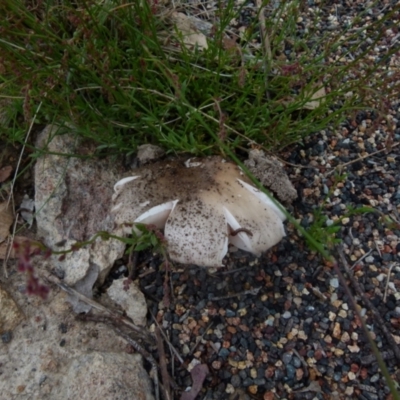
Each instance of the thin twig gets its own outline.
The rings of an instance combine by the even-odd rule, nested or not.
[[[376,249],[378,252],[380,257],[382,257],[381,251],[375,239],[374,242]]]
[[[292,350],[293,352],[301,362],[304,368],[304,375],[307,379],[308,375],[308,365],[303,356],[301,356],[299,352],[293,347]]]
[[[12,207],[14,214],[15,212],[15,207],[13,193],[16,180],[18,175],[19,169],[23,155],[25,150],[26,144],[31,132],[37,116],[40,109],[42,105],[42,102],[40,102],[36,110],[29,127],[26,135],[24,141],[19,157],[15,171],[13,179],[11,183],[10,193],[7,202],[7,209],[11,201],[13,202]],[[5,277],[8,278],[8,274],[6,266],[12,247],[12,245],[15,235],[15,231],[16,221],[14,224],[12,237],[11,241],[11,245],[9,247],[6,258],[4,259],[3,268],[4,266]],[[15,216],[15,217],[17,221],[17,217]]]
[[[264,53],[264,72],[265,86],[266,96],[269,101],[270,97],[268,87],[268,75],[270,72],[270,68],[272,60],[272,54],[270,42],[266,27],[265,17],[264,12],[264,7],[262,6],[263,0],[256,0],[256,4],[258,9],[258,17],[260,25],[261,40],[263,45]]]
[[[42,102],[40,102],[36,110],[31,122],[27,133],[25,137],[24,143],[22,147],[13,178],[11,185],[10,195],[7,202],[7,207],[13,197],[13,191],[15,183],[16,180],[18,175],[19,169],[26,145],[28,139],[32,130],[34,124],[39,111],[42,105]]]
[[[172,400],[170,389],[171,385],[171,380],[167,368],[167,363],[166,358],[165,351],[161,335],[161,331],[159,327],[156,327],[155,332],[156,337],[157,347],[159,358],[159,363],[161,374],[162,379],[163,387],[162,386],[164,396],[166,400]]]
[[[129,255],[128,261],[127,268],[129,272],[128,279],[134,280],[134,276],[136,272],[138,260],[139,251],[132,251]]]
[[[182,365],[184,364],[184,361],[178,352],[169,340],[165,333],[164,333],[163,329],[161,329],[160,325],[151,311],[150,310],[150,314],[151,314],[153,319],[160,331],[164,339],[168,344],[170,348],[177,358]]]
[[[340,164],[335,167],[330,171],[329,170],[326,174],[327,177],[329,175],[338,169],[341,169],[347,166],[357,162],[373,156],[382,152],[390,150],[386,147],[384,147],[384,148],[368,154],[361,156],[356,159],[343,164]],[[394,143],[391,147],[391,149],[400,145],[400,142],[396,143]]]
[[[249,295],[247,294],[253,295],[257,295],[261,288],[262,287],[260,287],[252,289],[248,290],[247,290],[237,293],[230,295],[218,297],[214,297],[209,300],[214,301],[216,301],[228,299],[238,297],[242,295]]]
[[[356,292],[360,297],[362,301],[368,308],[372,313],[374,318],[377,322],[377,324],[381,329],[385,337],[393,351],[398,361],[400,362],[400,351],[399,347],[396,343],[392,335],[388,329],[380,313],[372,303],[365,295],[357,280],[355,279],[353,274],[346,259],[342,248],[338,246],[337,251],[342,262],[344,268],[352,285]],[[350,301],[354,303],[354,309],[358,312],[357,306],[353,297],[350,292],[349,287],[344,283],[344,288],[348,297]],[[338,275],[340,280],[344,280],[344,278],[337,265],[335,264]],[[362,317],[360,321],[364,324]]]
[[[17,222],[18,220],[18,216],[15,216],[12,232],[10,236],[9,236],[7,240],[6,255],[3,261],[3,266],[6,279],[7,277],[8,279],[7,263],[9,259],[13,246],[15,235]]]
[[[206,328],[203,333],[196,341],[196,342],[192,348],[189,353],[189,355],[192,355],[194,351],[200,343],[201,341],[207,333],[210,328],[212,327],[213,323],[212,321]]]
[[[397,263],[391,263],[391,264],[388,271],[387,278],[386,282],[384,295],[383,300],[384,303],[386,303],[388,288],[389,288],[390,276],[391,272],[393,268],[396,264]]]
[[[373,250],[374,249],[370,249],[370,251],[369,251],[359,258],[350,268],[350,270],[353,270],[355,267],[357,265],[369,255]]]
[[[213,276],[226,275],[236,273],[244,270],[248,270],[248,266],[246,264],[246,266],[238,268],[232,270],[224,271],[218,271],[215,275],[211,275]]]
[[[104,313],[113,319],[133,330],[142,340],[151,345],[154,345],[154,339],[143,328],[139,327],[134,324],[128,319],[122,315],[123,314],[116,310],[111,310],[105,307],[99,303],[87,297],[59,280],[59,278],[52,274],[50,275],[39,274],[41,279],[48,282],[56,285],[63,290],[72,296],[76,297],[81,301]]]

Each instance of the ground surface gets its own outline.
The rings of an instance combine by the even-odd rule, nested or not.
[[[151,311],[165,331],[171,344],[183,360],[183,364],[166,349],[169,372],[181,390],[192,384],[187,367],[199,363],[207,364],[210,371],[199,398],[220,399],[389,399],[389,392],[357,318],[332,266],[307,247],[303,240],[289,223],[286,239],[258,260],[238,251],[230,254],[223,269],[210,271],[194,267],[176,267],[170,272],[171,305],[163,306],[165,273],[159,269],[161,261],[149,253],[140,255],[136,272]],[[380,324],[365,301],[369,299],[380,314],[395,343],[400,345],[400,216],[400,161],[400,103],[395,102],[388,107],[385,117],[364,113],[355,114],[338,130],[327,130],[311,137],[302,145],[292,147],[280,155],[300,197],[289,209],[305,228],[312,226],[315,207],[319,206],[328,219],[321,224],[325,233],[327,226],[339,220],[337,236],[341,241],[346,258],[363,293],[361,297],[350,283],[350,288],[395,381],[400,381],[399,361]],[[357,5],[334,1],[326,10],[326,23],[320,29],[337,29],[365,6],[363,1]],[[17,203],[23,194],[33,195],[32,178],[28,170],[17,191]],[[312,21],[308,8],[318,7],[318,1],[309,1],[298,27],[304,30]],[[350,207],[370,206],[377,212],[349,215]],[[250,3],[238,24],[245,24],[246,18],[255,18],[254,7]],[[390,10],[397,2],[378,2],[373,10]],[[4,160],[2,166],[16,163],[17,153]],[[8,346],[9,336],[2,336],[2,346]],[[153,329],[154,321],[149,316],[149,328]],[[393,144],[387,148],[389,138]],[[192,2],[192,10],[198,6]]]

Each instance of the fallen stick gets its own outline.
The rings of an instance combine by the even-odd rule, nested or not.
[[[373,316],[376,320],[382,332],[389,344],[395,355],[396,359],[400,362],[400,348],[396,343],[392,335],[388,329],[384,321],[379,312],[369,299],[365,295],[357,280],[355,279],[353,274],[346,259],[342,248],[338,246],[337,251],[341,260],[346,273],[352,285],[356,292],[360,297],[362,301],[366,306],[372,312]]]
[[[155,329],[157,344],[157,348],[159,356],[159,363],[161,374],[163,386],[163,394],[166,400],[172,400],[170,389],[171,384],[171,380],[167,368],[167,364],[164,346],[159,326]]]

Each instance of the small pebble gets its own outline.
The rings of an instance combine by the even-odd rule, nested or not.
[[[7,331],[5,332],[1,335],[1,339],[4,344],[7,344],[11,342],[12,338],[12,333],[11,331]]]
[[[235,392],[235,390],[234,386],[229,383],[228,383],[225,390],[226,393],[231,394]]]
[[[282,316],[284,319],[288,319],[291,318],[292,315],[291,314],[289,311],[285,311],[287,312],[284,312]]]
[[[330,311],[328,315],[329,321],[333,321],[335,320],[337,315],[335,313],[331,312]]]
[[[232,386],[236,388],[240,387],[241,383],[241,379],[239,375],[233,375],[230,382],[231,382]]]
[[[373,374],[375,375],[371,376],[370,381],[372,383],[374,383],[378,381],[379,379],[379,374]]]
[[[284,364],[289,364],[291,361],[293,357],[293,354],[291,353],[284,353],[282,357],[282,360]]]
[[[334,288],[338,288],[339,286],[339,282],[338,278],[332,278],[330,281],[330,286]]]
[[[248,387],[249,394],[250,392],[253,395],[257,394],[258,391],[258,387],[256,385],[252,385]]]

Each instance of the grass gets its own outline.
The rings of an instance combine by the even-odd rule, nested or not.
[[[394,25],[393,12],[365,26],[366,11],[353,19],[346,32],[325,33],[318,27],[319,15],[314,16],[317,22],[307,33],[299,34],[298,17],[302,1],[283,2],[276,10],[266,5],[269,17],[264,19],[270,44],[267,49],[261,45],[257,14],[241,37],[228,41],[225,36],[231,20],[238,19],[242,8],[236,8],[231,0],[218,4],[219,23],[213,26],[207,50],[189,49],[182,44],[183,34],[173,27],[168,11],[156,2],[136,1],[126,4],[119,0],[74,2],[50,0],[37,2],[4,0],[0,6],[0,13],[5,16],[0,23],[0,97],[7,100],[4,115],[5,129],[2,136],[13,142],[21,142],[38,104],[42,103],[36,122],[41,125],[53,122],[74,125],[79,136],[97,141],[99,151],[117,154],[134,152],[138,145],[145,143],[159,144],[170,152],[184,152],[200,155],[224,152],[207,130],[211,129],[235,153],[246,150],[252,143],[276,151],[294,143],[301,143],[304,137],[338,124],[360,109],[373,109],[386,116],[387,102],[400,90],[395,76],[390,75],[386,65],[396,48],[389,49],[377,63],[370,56],[385,30]],[[320,88],[325,88],[325,96],[309,108],[309,103]],[[378,80],[385,91],[378,91],[370,84]],[[372,42],[365,47],[364,36],[371,37]],[[284,57],[284,49],[290,49],[289,57]]]

